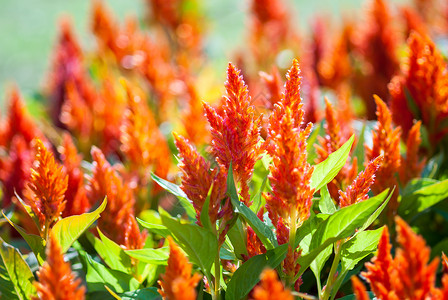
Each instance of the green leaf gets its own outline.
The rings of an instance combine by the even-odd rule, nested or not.
[[[233,178],[232,164],[230,164],[227,179],[227,192],[231,200],[232,204],[237,211],[252,228],[263,243],[267,249],[272,249],[278,245],[277,241],[271,228],[261,221],[254,212],[243,203],[239,199],[238,195]]]
[[[142,220],[138,218],[136,218],[139,224],[143,227],[149,230],[151,232],[160,235],[165,238],[170,235],[170,231],[163,225],[150,223]]]
[[[188,216],[191,220],[195,220],[196,218],[196,213],[191,201],[188,198],[188,197],[182,189],[177,185],[159,177],[153,173],[151,173],[151,178],[160,186],[164,189],[177,197],[184,208]]]
[[[412,179],[400,193],[402,197],[408,196],[420,189],[427,186],[440,182],[440,181],[430,178],[419,178],[415,179]]]
[[[131,290],[135,290],[139,287],[139,282],[132,275],[119,271],[110,269],[100,263],[95,261],[91,256],[84,251],[80,250],[79,255],[81,261],[85,269],[86,273],[87,288],[89,292],[98,291],[105,291],[104,284],[110,288],[115,292],[120,293]]]
[[[331,244],[339,240],[349,237],[354,234],[356,229],[364,225],[369,219],[369,218],[378,208],[383,203],[384,197],[375,197],[343,208],[331,215],[318,225],[316,230],[312,234],[310,233],[300,242],[300,246],[303,251],[301,256],[298,261],[301,266],[299,275],[303,273],[318,255],[321,252]]]
[[[325,186],[320,189],[321,197],[321,199],[319,201],[319,208],[321,212],[322,213],[327,214],[331,214],[335,212],[336,211],[336,207],[329,193],[328,188],[329,187]]]
[[[100,238],[100,239],[95,237],[90,233],[87,234],[88,239],[91,241],[94,247],[97,252],[108,266],[112,269],[124,272],[130,273],[132,268],[132,263],[130,258],[118,244],[111,240],[102,233],[99,228],[97,228]]]
[[[116,294],[123,300],[162,300],[162,298],[155,287],[151,287],[147,288]],[[95,291],[97,292],[88,293],[86,297],[87,300],[94,300],[98,299],[105,300],[115,300],[116,298],[106,291]]]
[[[213,188],[213,183],[212,183],[209,189],[208,194],[206,200],[203,205],[200,216],[200,219],[202,226],[212,232],[216,231],[216,227],[214,230],[213,226],[217,227],[216,226],[216,223],[214,226],[211,222],[209,214],[209,208],[212,190]]]
[[[320,277],[321,275],[321,271],[326,262],[333,252],[333,244],[328,245],[323,251],[321,251],[313,261],[310,266],[310,268],[315,276],[317,283],[318,281],[318,286],[321,287]]]
[[[273,249],[269,250],[264,254],[258,255],[251,258],[240,266],[233,275],[227,286],[226,295],[226,300],[236,300],[243,299],[259,281],[261,272],[267,267],[274,269],[285,259],[288,248],[288,244],[284,244]]]
[[[364,224],[358,231],[363,231],[369,227],[378,217],[385,208],[387,205],[393,194],[394,193],[395,187],[394,188],[389,194],[389,189],[384,190],[384,191],[377,195],[369,199],[378,199],[379,201],[383,201],[383,202],[379,208],[370,216]]]
[[[248,255],[246,244],[247,242],[247,236],[240,218],[239,217],[236,221],[234,226],[230,228],[227,234],[228,237],[234,249],[234,252],[237,258],[242,259],[242,254],[247,255]]]
[[[398,211],[400,215],[408,220],[417,214],[434,205],[447,198],[448,196],[448,179],[439,182],[425,186],[413,192],[412,194],[403,196],[401,200],[400,206]]]
[[[100,217],[100,213],[104,211],[107,203],[107,199],[104,199],[103,203],[94,211],[90,213],[86,213],[79,215],[70,216],[62,219],[57,222],[52,229],[52,232],[61,246],[62,252],[65,253],[70,247],[79,237],[86,230]]]
[[[352,135],[350,139],[336,151],[330,154],[326,160],[322,162],[315,166],[311,179],[311,188],[313,188],[317,191],[322,187],[332,181],[342,168],[345,164],[349,155],[352,145],[354,141],[354,135]]]
[[[142,249],[130,250],[125,250],[124,252],[131,257],[139,260],[139,261],[155,265],[167,265],[167,261],[169,256],[169,248],[167,247],[161,247],[163,248],[153,249],[146,248]]]
[[[6,243],[0,238],[1,247],[0,248],[0,254],[5,271],[3,279],[12,283],[15,294],[19,299],[29,299],[31,296],[36,295],[36,290],[33,284],[33,282],[35,279],[32,272],[20,253],[13,247]]]
[[[19,233],[24,239],[27,243],[35,255],[40,265],[42,265],[45,260],[46,255],[45,254],[45,240],[39,236],[32,234],[28,234],[23,228],[16,224],[11,221],[2,211],[4,217]]]
[[[338,298],[338,300],[357,300],[357,298],[355,294],[350,294],[352,295],[343,296],[345,297]],[[370,299],[375,299],[375,294],[372,292],[368,291],[367,293]]]
[[[218,241],[215,235],[208,230],[199,226],[190,224],[184,224],[173,218],[165,211],[161,210],[160,214],[162,219],[162,223],[170,230],[176,241],[179,245],[188,255],[191,260],[201,268],[204,273],[209,273],[218,249]]]
[[[382,227],[375,230],[371,230],[360,232],[351,239],[343,244],[341,250],[341,262],[342,272],[346,272],[352,270],[356,265],[360,261],[377,250],[377,246],[380,238],[383,231],[384,227]]]

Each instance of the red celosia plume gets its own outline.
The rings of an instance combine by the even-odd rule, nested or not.
[[[281,281],[279,281],[276,271],[271,269],[265,269],[260,276],[261,279],[260,284],[255,287],[253,293],[253,300],[292,300],[295,298],[288,289],[285,289]]]
[[[210,124],[212,137],[212,151],[216,158],[218,163],[223,170],[228,170],[231,162],[236,180],[240,183],[242,201],[247,205],[251,204],[249,192],[249,180],[251,179],[255,162],[258,160],[263,149],[260,139],[260,135],[261,119],[255,117],[255,109],[251,102],[251,98],[248,93],[248,89],[239,71],[230,63],[227,70],[227,80],[225,84],[227,95],[224,97],[225,101],[222,109],[218,111],[206,103],[204,105],[206,116]]]

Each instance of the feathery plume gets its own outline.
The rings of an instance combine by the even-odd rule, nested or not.
[[[373,192],[377,194],[388,188],[392,188],[398,185],[395,175],[399,170],[401,165],[400,145],[401,128],[399,127],[394,128],[392,121],[392,115],[387,106],[378,96],[374,95],[374,98],[377,105],[377,113],[378,120],[377,124],[372,132],[373,137],[372,148],[366,146],[366,157],[369,161],[381,155],[383,156],[382,164],[381,165],[377,172],[376,180],[372,187]],[[398,204],[397,198],[398,196],[398,189],[395,189],[394,193],[389,203],[390,213],[395,214]]]
[[[365,28],[359,32],[354,41],[357,50],[362,56],[365,64],[363,74],[358,75],[355,79],[355,85],[357,88],[357,92],[362,98],[366,105],[368,119],[375,119],[375,106],[372,100],[372,94],[378,94],[382,99],[387,99],[388,95],[387,86],[399,67],[397,52],[399,38],[393,24],[390,8],[385,0],[371,0],[369,13]]]
[[[61,157],[64,172],[68,175],[68,182],[67,189],[65,193],[66,205],[63,214],[63,218],[72,215],[78,215],[89,211],[90,205],[84,186],[84,174],[81,167],[82,156],[78,153],[71,136],[66,133],[63,138],[63,144],[59,151],[61,153]]]
[[[310,133],[312,125],[310,122],[305,129],[301,129],[304,115],[300,98],[300,71],[296,59],[288,74],[285,91],[280,102],[276,105],[270,118],[268,131],[267,144],[268,153],[272,156],[273,162],[270,167],[271,174],[269,178],[272,188],[272,192],[264,194],[269,212],[288,220],[292,213],[297,216],[299,220],[299,224],[308,218],[314,190],[311,189],[309,184],[313,169],[307,162],[306,140]]]
[[[116,171],[107,161],[103,153],[98,148],[93,147],[91,152],[93,160],[93,174],[89,181],[88,190],[88,196],[92,206],[98,201],[102,201],[107,195],[108,204],[100,219],[98,221],[98,227],[110,238],[121,245],[126,245],[126,229],[132,229],[129,225],[129,218],[134,217],[134,207],[135,201],[133,191],[129,185]]]
[[[352,276],[351,279],[353,290],[354,293],[357,300],[370,300],[370,298],[363,283],[355,276]]]
[[[72,271],[69,263],[64,261],[64,259],[61,248],[53,234],[51,236],[46,251],[46,261],[37,272],[38,281],[34,282],[34,284],[37,290],[38,297],[32,298],[35,300],[41,299],[50,300],[59,300],[66,299],[81,300],[85,299],[85,287],[81,285],[81,280],[76,278],[75,274]]]
[[[401,157],[401,167],[399,171],[400,179],[402,185],[405,186],[412,178],[416,178],[420,177],[422,169],[423,169],[425,164],[425,160],[420,160],[419,155],[419,149],[422,141],[420,131],[421,121],[417,121],[413,126],[409,132],[406,142],[406,157]]]
[[[260,276],[260,284],[255,287],[253,291],[253,300],[293,300],[294,298],[290,291],[284,288],[283,284],[279,280],[276,271],[271,269],[265,269]]]
[[[263,150],[260,138],[261,118],[255,118],[255,109],[251,102],[247,87],[239,71],[230,62],[227,71],[227,80],[225,84],[227,94],[224,98],[225,100],[222,110],[218,111],[204,102],[204,106],[207,118],[210,124],[212,137],[212,151],[218,163],[223,170],[228,170],[230,163],[232,163],[236,179],[240,184],[242,200],[246,205],[250,206],[251,202],[249,192],[249,180],[251,179],[255,162],[259,159],[260,155]]]
[[[340,207],[345,207],[368,199],[368,193],[370,190],[370,186],[374,183],[375,179],[375,174],[379,169],[383,159],[383,156],[379,156],[373,160],[369,162],[365,170],[361,172],[353,182],[346,190],[345,192],[339,191],[339,203]]]
[[[372,290],[377,298],[382,299],[444,299],[437,296],[442,294],[442,290],[435,287],[436,275],[439,260],[436,258],[429,264],[430,254],[430,248],[426,246],[425,240],[420,236],[414,233],[408,224],[400,218],[396,216],[395,220],[397,229],[397,240],[399,247],[396,251],[393,260],[390,252],[391,248],[387,229],[385,228],[379,242],[377,256],[373,258],[372,263],[366,263],[367,272],[362,273],[367,279],[371,286]]]
[[[44,145],[40,139],[35,139],[34,144],[36,153],[34,165],[31,171],[31,177],[28,186],[31,193],[28,202],[36,216],[38,216],[39,220],[41,234],[49,233],[49,230],[61,216],[66,204],[65,195],[68,183],[68,177],[65,173],[62,168],[55,160],[53,155]]]
[[[175,300],[196,300],[196,292],[195,288],[201,278],[201,276],[197,273],[192,274],[191,276],[192,266],[180,248],[175,243],[171,237],[168,237],[170,248],[170,253],[165,273],[161,275],[161,279],[158,282],[161,288],[159,292],[163,297],[164,299]]]
[[[402,66],[402,75],[394,77],[389,86],[389,91],[392,96],[391,107],[393,114],[394,122],[403,127],[404,136],[407,137],[408,133],[413,125],[413,118],[420,119],[428,129],[429,138],[430,144],[435,144],[444,136],[448,133],[448,129],[444,128],[441,124],[448,116],[448,83],[447,64],[442,54],[428,36],[423,36],[413,31],[408,40],[409,52],[409,56],[407,64]],[[412,101],[418,110],[418,115],[413,114],[415,109],[409,105],[409,101]]]

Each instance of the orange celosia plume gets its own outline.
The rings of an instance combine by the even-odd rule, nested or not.
[[[422,120],[423,125],[427,126],[430,143],[435,143],[448,133],[448,130],[440,125],[448,116],[448,75],[446,71],[447,65],[442,53],[437,49],[435,44],[426,36],[413,32],[408,39],[408,44],[410,52],[407,64],[402,67],[402,75],[396,76],[389,85],[389,89],[392,96],[391,107],[393,113],[394,121],[403,128],[404,134],[406,137],[413,124],[413,118]]]
[[[290,291],[284,288],[283,284],[279,280],[276,271],[271,269],[265,269],[260,276],[261,279],[260,284],[255,287],[253,293],[253,300],[293,300],[294,298]]]
[[[373,144],[371,148],[366,146],[366,157],[369,161],[381,155],[383,156],[382,164],[377,172],[376,180],[372,187],[373,192],[377,194],[388,188],[392,188],[398,185],[395,175],[395,173],[399,171],[401,165],[400,144],[401,128],[399,127],[394,128],[392,121],[392,115],[387,106],[378,96],[374,95],[375,101],[377,105],[377,113],[378,121],[376,127],[372,132],[373,136]],[[398,195],[398,189],[395,189],[394,194],[389,204],[390,213],[395,213],[398,205],[397,199]]]
[[[406,142],[406,157],[402,157],[401,167],[399,172],[401,184],[404,186],[413,178],[417,178],[421,176],[421,172],[425,165],[425,160],[420,160],[419,151],[420,146],[422,141],[420,131],[421,121],[417,121],[412,127],[408,134]]]
[[[420,236],[414,233],[408,224],[399,217],[396,217],[397,235],[397,241],[400,246],[395,253],[395,258],[392,258],[390,251],[391,247],[387,228],[385,228],[379,242],[377,256],[373,258],[372,263],[366,264],[367,272],[363,273],[377,298],[386,300],[391,299],[444,299],[442,290],[435,287],[437,269],[439,262],[437,258],[429,263],[430,255],[430,248],[426,246],[425,240]]]
[[[132,189],[107,161],[102,152],[97,147],[92,148],[93,166],[94,166],[92,178],[90,178],[88,189],[88,197],[92,204],[103,200],[106,195],[109,203],[98,222],[98,227],[110,238],[119,244],[124,246],[129,249],[133,249],[137,246],[143,248],[146,237],[146,233],[140,233],[138,226],[135,221],[134,214],[134,207],[135,201]]]
[[[355,276],[351,277],[351,278],[353,289],[353,291],[357,300],[370,300],[370,298],[363,283]]]
[[[161,275],[161,280],[157,281],[161,287],[159,291],[163,298],[169,300],[195,300],[197,295],[195,288],[201,278],[201,276],[197,273],[191,274],[192,266],[180,248],[175,243],[171,237],[168,237],[170,248],[170,254],[165,273]]]
[[[31,193],[28,202],[35,214],[39,219],[41,235],[49,230],[61,216],[66,204],[65,195],[68,183],[68,177],[65,173],[60,165],[56,162],[52,153],[46,148],[41,140],[37,139],[35,141],[36,160],[31,171],[31,177],[28,186]]]
[[[227,94],[223,107],[219,112],[209,105],[204,103],[205,112],[211,128],[212,140],[212,151],[216,158],[220,166],[224,170],[228,170],[230,163],[232,163],[234,174],[241,187],[241,192],[242,200],[248,207],[251,203],[249,192],[249,180],[251,179],[255,162],[259,159],[262,149],[260,138],[261,119],[255,117],[255,109],[251,102],[251,98],[248,93],[248,89],[239,71],[233,65],[229,63],[227,71],[227,80],[225,84]]]
[[[299,224],[305,220],[309,215],[309,211],[314,190],[311,189],[309,184],[313,169],[307,162],[306,140],[310,133],[312,124],[310,123],[305,129],[301,129],[303,118],[303,114],[302,105],[300,101],[300,72],[297,60],[295,60],[288,74],[285,91],[280,102],[276,106],[270,118],[268,132],[267,144],[268,153],[273,157],[273,162],[270,168],[271,174],[269,178],[272,188],[272,192],[264,194],[271,219],[271,214],[278,216],[284,219],[288,219],[292,211],[298,216]],[[273,221],[279,218],[274,216]]]
[[[353,182],[346,190],[345,192],[339,191],[339,203],[340,207],[348,206],[368,199],[368,193],[370,190],[370,186],[374,183],[375,179],[375,174],[379,168],[383,160],[383,156],[379,156],[373,160],[369,162],[365,170],[361,172]]]
[[[76,278],[75,274],[71,271],[70,263],[64,261],[64,259],[61,248],[53,234],[49,241],[46,252],[46,261],[42,266],[38,272],[37,270],[38,281],[33,283],[37,290],[38,297],[32,298],[35,300],[39,299],[44,300],[81,300],[85,299],[85,287],[81,285],[81,280]]]

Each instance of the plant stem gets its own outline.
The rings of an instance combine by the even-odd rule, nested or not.
[[[219,292],[220,286],[220,264],[219,249],[218,252],[215,258],[215,276],[214,291],[212,294],[212,299],[215,300],[219,300],[220,298]]]
[[[292,254],[294,256],[295,244],[296,229],[297,223],[296,219],[297,217],[297,211],[294,206],[291,210],[290,215],[290,220],[289,241],[289,247],[291,248]],[[293,286],[294,284],[294,275],[295,265],[291,274],[288,274],[287,280],[287,284]]]
[[[335,276],[337,268],[339,264],[342,245],[342,241],[337,241],[334,245],[335,251],[335,255],[330,271],[325,288],[324,293],[321,298],[322,300],[326,300],[330,297],[333,286],[335,282]]]

